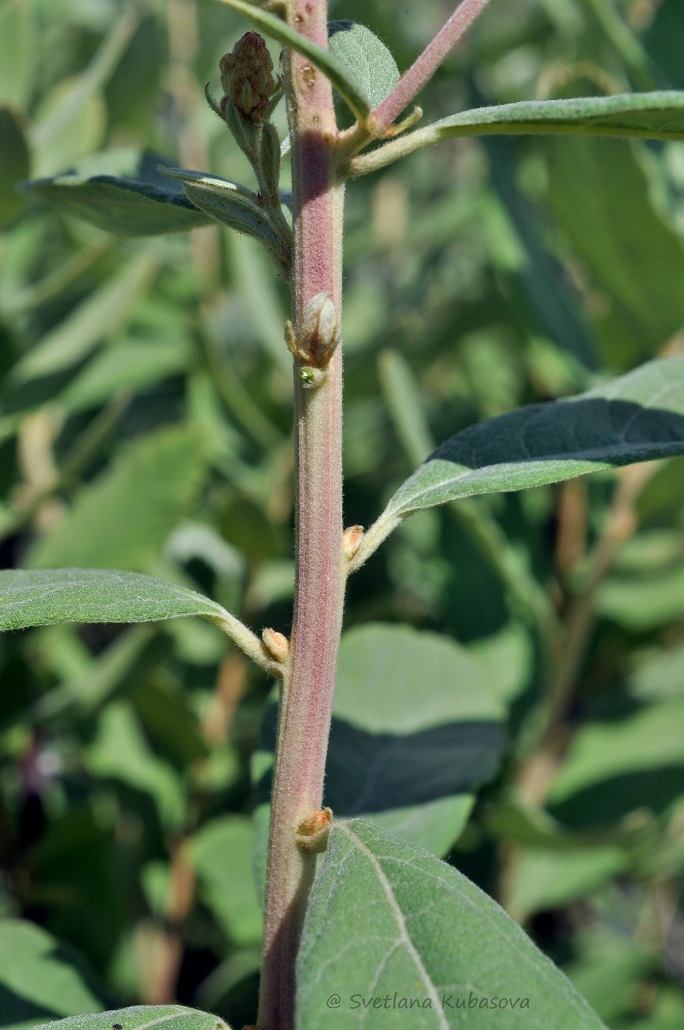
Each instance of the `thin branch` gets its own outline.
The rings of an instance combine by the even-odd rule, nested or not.
[[[453,48],[490,0],[463,0],[460,5],[439,32],[413,64],[402,76],[397,85],[392,91],[371,113],[368,118],[368,126],[374,136],[381,137],[398,116],[408,105],[431,78]]]

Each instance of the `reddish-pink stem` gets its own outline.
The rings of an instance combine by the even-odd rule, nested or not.
[[[306,906],[315,871],[315,856],[299,848],[295,838],[299,824],[322,805],[323,782],[341,627],[345,572],[342,553],[342,360],[339,346],[321,382],[311,389],[304,385],[295,360],[296,426],[296,590],[289,663],[282,687],[275,760],[265,910],[262,980],[258,1025],[265,1030],[291,1030],[294,1026],[295,964]],[[300,55],[291,51],[285,54],[293,167],[294,250],[293,261],[293,321],[296,335],[306,303],[322,291],[330,296],[341,320],[342,187],[337,183],[333,157],[337,133],[330,83]],[[321,45],[327,45],[327,5],[324,0],[292,0],[289,24]]]
[[[369,126],[375,136],[381,136],[384,132],[415,97],[432,76],[454,46],[461,38],[490,0],[463,0],[458,8],[413,64],[402,76],[398,84],[370,115]]]

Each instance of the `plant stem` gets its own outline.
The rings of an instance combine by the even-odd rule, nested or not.
[[[369,116],[369,122],[373,135],[380,136],[409,104],[432,77],[436,70],[490,0],[463,0],[456,10],[410,68],[401,77],[397,85]]]
[[[295,360],[296,428],[296,589],[289,663],[281,693],[275,762],[265,908],[263,964],[258,1024],[264,1030],[292,1030],[294,1024],[295,963],[308,896],[315,873],[315,855],[300,849],[295,840],[299,823],[321,807],[325,764],[342,619],[345,570],[342,554],[342,351],[338,347],[319,385],[307,389],[299,374],[300,366]],[[333,149],[337,134],[330,83],[303,58],[291,50],[285,54],[288,112],[292,142],[294,242],[293,273],[293,321],[296,336],[306,303],[319,293],[328,293],[341,320],[342,187],[337,181]],[[293,0],[287,13],[290,25],[320,45],[327,46],[327,5],[325,0]]]

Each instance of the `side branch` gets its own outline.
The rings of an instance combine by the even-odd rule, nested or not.
[[[379,105],[368,116],[368,128],[374,137],[381,137],[395,120],[431,78],[453,48],[490,0],[463,0],[458,8],[413,64],[402,76],[397,85]]]

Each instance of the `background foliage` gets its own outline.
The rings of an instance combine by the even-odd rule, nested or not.
[[[508,909],[567,973],[610,1027],[664,1030],[684,1025],[681,886],[684,861],[684,480],[678,459],[550,487],[468,501],[415,515],[350,582],[326,799],[340,816],[365,815],[449,860]],[[247,164],[203,101],[202,89],[244,26],[226,9],[209,1],[3,0],[0,4],[0,543],[3,568],[104,567],[160,576],[205,593],[252,624],[287,631],[293,582],[290,358],[281,339],[288,295],[255,243],[222,230],[121,241],[14,189],[24,179],[58,174],[100,149],[99,170],[117,172],[130,149],[150,149],[170,163],[250,182]],[[150,626],[52,627],[3,635],[0,641],[0,1027],[24,1027],[72,1013],[141,1002],[179,1002],[215,1012],[237,1026],[253,1018],[261,916],[251,877],[260,881],[272,718],[268,683],[204,621],[182,619]],[[576,393],[658,355],[682,351],[684,255],[684,145],[571,139],[496,138],[443,143],[349,186],[346,246],[346,523],[368,524],[434,442],[517,405]],[[678,0],[520,0],[484,17],[420,99],[431,120],[482,103],[684,86],[684,25]],[[350,0],[330,5],[332,17],[358,19],[382,36],[404,69],[452,5]]]

